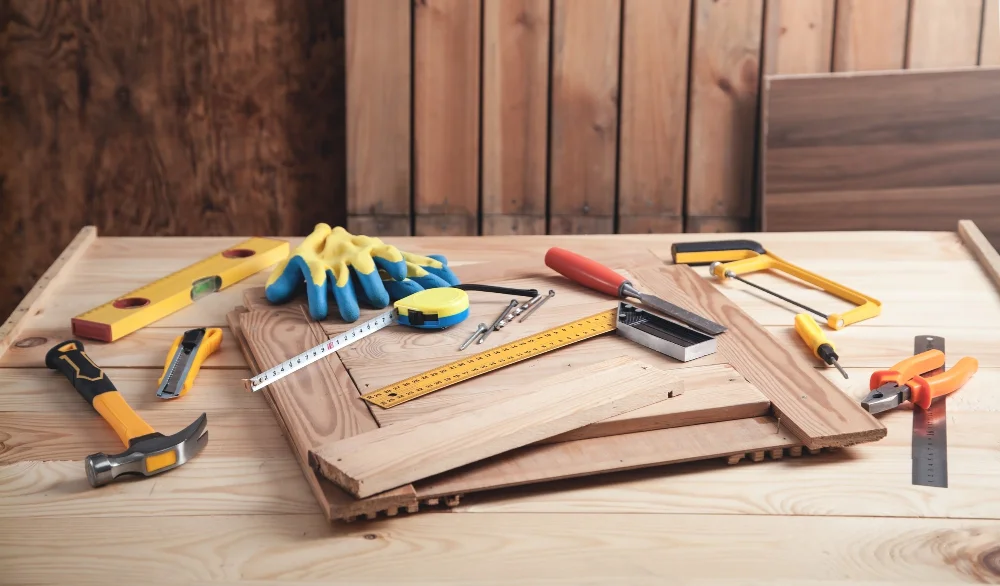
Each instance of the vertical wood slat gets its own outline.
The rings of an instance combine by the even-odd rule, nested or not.
[[[411,129],[411,0],[346,0],[345,13],[347,100],[347,224],[350,231],[359,234],[410,235],[411,168],[410,163]]]
[[[830,72],[832,58],[835,0],[768,0],[766,5],[764,50],[765,56],[765,73],[770,74],[805,74]]]
[[[755,131],[758,102],[758,86],[762,30],[763,0],[694,0],[694,30],[689,114],[687,188],[688,231],[752,229],[751,217],[754,169]]]
[[[912,0],[906,59],[908,69],[946,68],[968,66],[976,66],[978,59],[980,30],[982,22],[983,0]]]
[[[980,49],[979,62],[980,66],[1000,66],[1000,0],[984,0],[986,4],[984,10],[982,40]]]
[[[546,185],[550,20],[550,0],[484,0],[482,186],[482,232],[487,235],[544,234],[546,230]]]
[[[553,19],[552,112],[550,144],[550,212],[549,233],[613,233],[615,209],[615,164],[618,112],[618,80],[621,0],[555,0]]]
[[[838,0],[837,7],[833,63],[835,71],[898,70],[904,67],[909,0]]]
[[[421,0],[414,4],[414,146],[415,184],[414,199],[416,235],[474,235],[478,233],[479,136],[481,0]]]
[[[623,233],[659,233],[683,231],[683,203],[688,61],[690,29],[690,0],[625,0],[622,48],[622,77],[619,158],[618,232]]]

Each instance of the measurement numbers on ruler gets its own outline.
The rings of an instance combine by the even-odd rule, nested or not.
[[[354,343],[383,328],[394,323],[397,310],[394,309],[368,321],[310,349],[268,370],[249,379],[249,387],[251,391],[256,391],[296,371]]]
[[[498,369],[595,336],[614,331],[616,310],[612,310],[514,341],[412,377],[362,396],[366,401],[384,408],[388,408],[429,393]]]

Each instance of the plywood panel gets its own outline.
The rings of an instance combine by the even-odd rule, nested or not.
[[[632,0],[625,2],[622,47],[622,70],[621,125],[618,190],[618,231],[622,233],[682,232],[688,61],[690,26],[690,0]]]
[[[614,229],[615,201],[615,157],[618,132],[620,12],[620,0],[554,0],[553,29],[550,182],[549,186],[550,212],[549,234],[612,233]]]
[[[838,0],[836,15],[833,71],[899,70],[904,66],[909,0]]]
[[[538,385],[517,385],[496,396],[485,396],[370,432],[320,446],[313,453],[322,474],[356,496],[365,497],[516,449],[666,400],[682,390],[677,378],[625,355],[582,367],[576,371],[538,380]]]
[[[385,236],[410,234],[411,166],[411,2],[407,0],[345,0],[345,25],[347,96],[347,229],[355,233]]]
[[[1000,120],[996,116],[996,97],[1000,91],[1000,70],[972,69],[952,72],[910,72],[770,80],[768,91],[764,199],[763,203],[765,230],[925,229],[953,230],[956,220],[974,216],[988,235],[1000,231],[1000,218],[995,211],[1000,192],[1000,170],[995,161],[1000,142]]]
[[[906,64],[907,69],[934,69],[973,66],[978,63],[984,0],[912,0],[908,33]]]
[[[0,112],[3,146],[0,150],[0,248],[19,251],[0,262],[0,319],[4,318],[83,225],[97,225],[100,235],[308,234],[318,217],[332,224],[344,222],[345,158],[344,116],[343,1],[303,3],[180,0],[176,2],[86,1],[76,2],[5,2],[0,30],[0,68],[3,72]]]
[[[414,101],[415,227],[417,235],[475,235],[478,231],[480,62],[481,2],[461,0],[427,0],[414,3]]]
[[[544,234],[546,229],[548,96],[549,80],[550,0],[483,0],[483,51],[482,234]]]
[[[833,34],[835,0],[769,0],[766,5],[765,42],[766,65],[765,70],[767,74],[803,74],[829,72],[832,64]]]
[[[690,95],[686,211],[691,218],[709,216],[744,220],[751,216],[754,173],[755,130],[757,117],[763,6],[762,0],[696,0],[694,6],[694,30]]]

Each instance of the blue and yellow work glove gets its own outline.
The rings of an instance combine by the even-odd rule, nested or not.
[[[374,308],[384,308],[391,302],[425,289],[456,285],[460,282],[448,267],[446,259],[441,255],[423,256],[402,252],[376,238],[351,234],[341,227],[331,228],[328,224],[320,223],[301,245],[294,249],[288,258],[277,265],[267,281],[265,291],[268,300],[273,303],[287,302],[305,285],[310,315],[319,321],[328,316],[328,294],[332,293],[341,317],[348,322],[356,321],[360,314],[359,299]]]

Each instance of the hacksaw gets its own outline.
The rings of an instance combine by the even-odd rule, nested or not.
[[[175,312],[193,303],[204,296],[221,290],[279,262],[288,256],[289,246],[287,241],[255,237],[205,259],[72,318],[72,330],[75,336],[107,342],[112,342]]]

